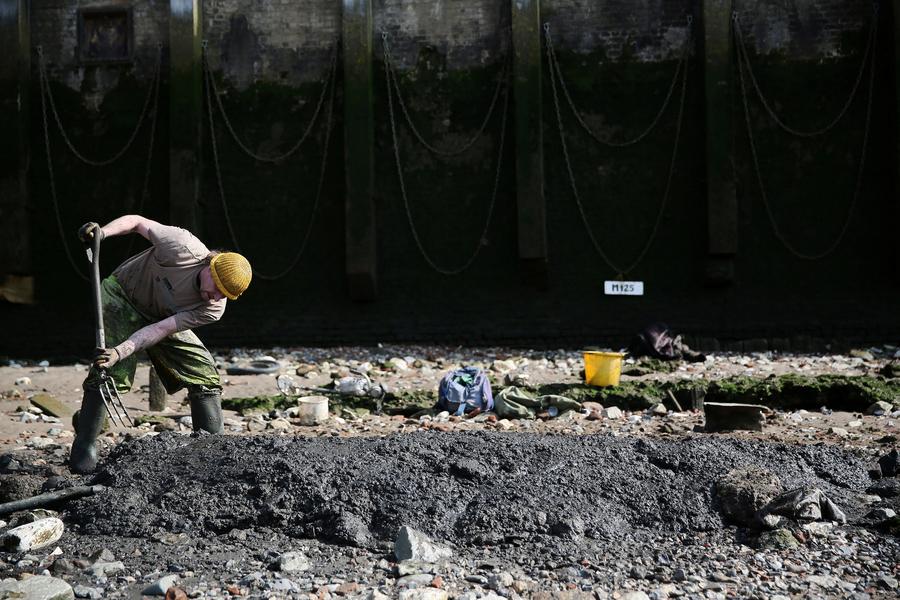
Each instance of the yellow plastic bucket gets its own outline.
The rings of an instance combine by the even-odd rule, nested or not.
[[[583,353],[585,368],[585,383],[589,385],[602,387],[611,386],[617,386],[619,382],[624,354],[617,352],[587,351]]]

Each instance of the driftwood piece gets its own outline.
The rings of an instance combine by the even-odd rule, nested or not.
[[[5,503],[0,504],[0,515],[9,514],[15,512],[33,508],[43,507],[57,502],[101,492],[105,487],[101,485],[94,485],[92,486],[76,486],[42,494],[35,496]]]
[[[41,548],[54,543],[62,536],[64,529],[63,521],[55,517],[49,517],[19,526],[9,530],[2,536],[2,549],[7,552],[23,552]]]

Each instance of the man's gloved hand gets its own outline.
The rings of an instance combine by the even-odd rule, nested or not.
[[[94,353],[93,364],[95,368],[110,368],[120,360],[120,356],[115,348],[97,348]]]
[[[90,244],[93,240],[94,236],[99,236],[99,240],[102,241],[105,236],[99,224],[95,222],[88,222],[81,226],[81,227],[78,231],[78,238],[86,245]]]

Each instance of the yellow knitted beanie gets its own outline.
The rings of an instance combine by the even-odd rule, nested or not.
[[[214,256],[210,263],[210,272],[217,287],[229,300],[235,300],[245,291],[251,282],[252,274],[249,262],[240,254],[232,252],[224,252]]]

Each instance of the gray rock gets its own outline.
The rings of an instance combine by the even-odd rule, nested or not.
[[[641,591],[630,591],[626,592],[622,592],[617,596],[621,600],[650,600],[649,596],[645,593]]]
[[[397,580],[397,587],[426,587],[430,585],[434,578],[432,574],[417,574],[413,575],[409,575],[402,577]]]
[[[437,571],[434,564],[415,560],[404,560],[397,564],[395,572],[399,577],[424,573],[435,574]]]
[[[279,556],[272,564],[271,569],[279,571],[289,573],[305,571],[310,568],[310,561],[305,555],[299,552],[288,552]]]
[[[866,411],[866,415],[881,415],[889,413],[893,410],[893,406],[891,403],[884,401],[877,401],[869,406]]]
[[[880,577],[876,580],[877,585],[883,589],[890,590],[896,590],[898,587],[898,581],[896,578],[889,576],[885,575]]]
[[[886,520],[892,518],[896,516],[896,512],[889,508],[875,508],[867,515],[871,518],[881,521]]]
[[[896,477],[900,471],[900,454],[896,448],[887,454],[879,458],[878,461],[882,476],[887,477]]]
[[[165,596],[168,589],[176,584],[178,576],[174,574],[162,577],[154,583],[146,587],[141,593],[145,596]]]
[[[603,416],[608,419],[617,419],[622,418],[623,412],[617,407],[613,406],[602,409]]]
[[[71,560],[64,558],[57,558],[50,567],[51,572],[55,574],[64,574],[73,573],[78,570]]]
[[[398,533],[394,548],[394,553],[398,561],[413,560],[435,563],[453,556],[453,551],[449,548],[436,544],[423,533],[404,525]]]
[[[38,575],[21,581],[9,580],[0,583],[0,598],[19,598],[27,600],[74,600],[75,595],[71,586],[63,580],[51,577]]]
[[[502,572],[491,576],[490,576],[487,584],[490,589],[497,590],[502,590],[508,588],[513,584],[514,580],[513,576],[507,572]]]
[[[721,512],[730,520],[741,525],[755,525],[757,517],[757,513],[782,491],[782,485],[780,479],[773,473],[764,469],[751,466],[731,470],[716,483],[716,493],[719,500]]]
[[[101,562],[114,562],[116,559],[114,554],[108,548],[104,548],[91,554],[89,558],[92,563]]]
[[[447,592],[441,589],[427,587],[425,588],[408,589],[400,592],[399,596],[399,600],[447,600],[448,596]]]
[[[126,566],[120,561],[104,562],[97,562],[85,569],[85,572],[88,573],[94,577],[99,577],[112,575],[124,571]]]
[[[787,529],[782,528],[774,531],[768,531],[761,534],[758,539],[760,548],[780,550],[790,549],[798,546],[799,543],[792,533]]]
[[[91,600],[100,600],[103,596],[103,588],[90,587],[82,585],[77,585],[72,589],[76,598],[87,598]]]

